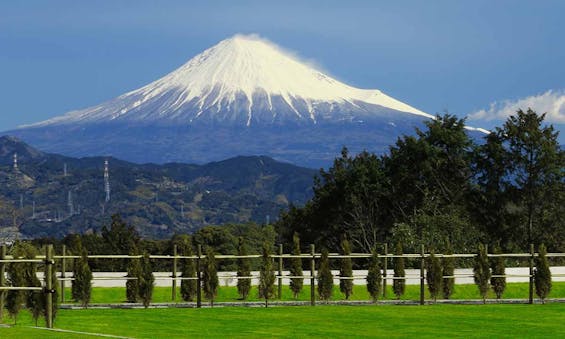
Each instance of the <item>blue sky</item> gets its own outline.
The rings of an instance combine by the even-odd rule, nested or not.
[[[313,61],[341,81],[361,88],[375,88],[431,114],[447,110],[462,117],[471,115],[470,125],[489,128],[501,124],[505,116],[517,108],[529,106],[548,113],[548,118],[561,132],[560,140],[565,142],[565,19],[565,1],[556,0],[524,1],[341,1],[261,1],[1,1],[0,7],[0,130],[7,130],[22,124],[35,122],[102,102],[139,87],[173,70],[201,51],[237,33],[255,33],[299,54],[303,58]]]

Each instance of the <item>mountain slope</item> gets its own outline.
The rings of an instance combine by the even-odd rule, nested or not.
[[[316,171],[274,161],[267,157],[239,157],[203,165],[173,163],[164,165],[148,164],[141,165],[112,158],[93,157],[77,159],[54,154],[44,154],[39,158],[20,161],[17,172],[11,165],[12,151],[24,149],[36,152],[33,148],[13,138],[0,138],[0,148],[8,151],[0,156],[0,239],[4,229],[13,233],[13,210],[22,236],[61,236],[74,232],[79,233],[99,230],[112,213],[119,213],[129,222],[136,226],[142,235],[157,238],[168,237],[175,233],[189,232],[210,224],[237,223],[252,221],[263,223],[268,218],[272,221],[276,220],[279,212],[291,203],[301,205],[311,197],[311,188]],[[110,164],[111,201],[105,204],[103,164],[107,158]],[[67,175],[63,174],[67,166]]]
[[[75,156],[112,155],[131,161],[164,163],[173,161],[203,163],[240,155],[266,155],[276,159],[312,167],[327,166],[345,145],[355,152],[365,149],[381,153],[402,134],[411,132],[432,116],[376,90],[358,89],[340,82],[308,65],[271,43],[254,36],[236,35],[204,51],[173,72],[143,87],[96,106],[72,112],[62,116],[7,132],[38,146],[41,150]]]

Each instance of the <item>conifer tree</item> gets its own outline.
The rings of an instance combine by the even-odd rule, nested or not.
[[[181,296],[184,301],[193,301],[196,296],[197,290],[197,280],[193,279],[188,280],[184,279],[181,282]],[[181,270],[183,278],[195,278],[196,276],[196,270],[193,259],[184,259]],[[186,235],[181,242],[181,247],[180,245],[181,253],[185,256],[193,256],[192,241],[190,237]]]
[[[434,251],[432,251],[426,261],[427,270],[426,275],[426,280],[430,294],[435,303],[439,294],[442,289],[442,267],[439,258],[435,255]]]
[[[403,257],[396,257],[393,259],[394,277],[397,278],[405,278],[405,266]],[[398,300],[404,294],[405,290],[405,279],[393,279],[393,290]],[[395,255],[399,256],[403,254],[402,243],[398,242],[395,249]]]
[[[151,262],[150,258],[148,253],[145,253],[141,259],[141,274],[139,282],[139,296],[145,308],[149,306],[152,300],[154,284],[155,279],[154,279]]]
[[[44,294],[37,291],[26,291],[26,308],[30,311],[36,326],[39,318],[43,313],[45,306]],[[24,263],[24,275],[27,286],[32,287],[41,287],[41,283],[37,275],[37,268],[36,264],[30,263]],[[25,257],[28,259],[34,259],[37,253],[35,249],[32,245],[24,244]]]
[[[237,288],[241,299],[246,300],[250,291],[251,287],[251,278],[241,278],[244,277],[249,277],[251,274],[250,269],[249,258],[238,258],[237,263],[238,269],[237,276],[240,277],[237,282]],[[239,237],[238,244],[238,256],[247,256],[247,250],[245,242],[243,237]]]
[[[547,257],[547,252],[546,248],[544,244],[539,246],[539,251],[538,255],[535,259],[535,263],[534,280],[536,293],[543,303],[545,302],[545,298],[549,295],[552,286],[551,275],[550,269]]]
[[[345,278],[351,278],[353,275],[352,265],[352,261],[350,257],[346,258],[342,258],[340,264],[340,290],[345,296],[345,298],[347,301],[353,292],[353,279],[342,279]],[[341,243],[341,255],[351,255],[351,249],[349,241],[344,237]]]
[[[290,279],[290,289],[292,290],[294,298],[297,299],[299,294],[303,287],[303,278],[295,278],[298,277],[303,276],[302,263],[302,259],[299,257],[293,257],[291,260],[290,274],[293,278]],[[295,232],[293,236],[293,256],[301,256],[300,241],[299,234]]]
[[[490,282],[494,292],[496,294],[497,300],[501,298],[506,286],[506,278],[504,277],[505,273],[505,262],[504,257],[499,256],[493,257],[490,261],[492,274]],[[493,249],[493,254],[501,254],[502,252],[500,246],[496,245]]]
[[[139,258],[130,258],[127,269],[127,278],[133,278],[126,281],[126,298],[127,302],[132,303],[137,302],[139,297],[140,291],[141,274],[142,272],[141,263]],[[139,254],[136,248],[130,253],[131,256]]]
[[[382,278],[380,260],[378,253],[375,248],[373,249],[371,258],[368,270],[368,274],[366,279],[367,281],[367,289],[372,298],[374,302],[377,302],[379,296],[381,292]]]
[[[262,249],[262,262],[260,271],[259,286],[259,297],[265,299],[265,306],[268,307],[268,300],[273,297],[275,293],[274,284],[276,279],[274,270],[273,265],[273,261],[271,255],[271,247],[268,242],[264,242]]]
[[[14,320],[17,325],[17,318],[26,299],[26,295],[25,291],[15,290],[9,290],[6,296],[6,307],[10,315]],[[11,263],[7,265],[7,273],[9,285],[13,287],[21,287],[26,286],[24,263]],[[17,259],[26,256],[21,246],[21,242],[17,241],[11,251],[13,258]]]
[[[217,273],[217,269],[214,251],[212,247],[206,247],[206,256],[205,265],[202,277],[203,289],[205,297],[210,300],[210,306],[213,307],[213,303],[218,291],[219,281]]]
[[[486,303],[486,297],[488,292],[489,286],[489,282],[491,275],[490,271],[489,266],[487,251],[484,245],[480,244],[479,247],[479,251],[475,259],[474,270],[473,268],[474,276],[474,280],[479,289],[479,291],[483,299],[483,303]]]
[[[327,249],[323,248],[321,252],[321,256],[320,261],[318,272],[318,293],[321,300],[330,300],[333,292],[333,274],[332,276],[329,260],[329,254]]]
[[[80,303],[82,307],[87,307],[90,301],[91,295],[91,289],[92,273],[89,266],[88,262],[87,251],[83,247],[82,253],[78,259],[75,259],[73,272],[74,278],[72,286],[72,296],[74,300]]]
[[[444,278],[446,277],[453,277],[455,268],[455,258],[450,257],[453,253],[453,249],[450,243],[448,243],[445,253],[448,256],[442,257],[442,270],[443,280],[442,284],[443,296],[444,299],[449,299],[452,294],[454,290],[454,284],[455,278]]]

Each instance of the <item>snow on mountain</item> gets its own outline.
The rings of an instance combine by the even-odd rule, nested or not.
[[[141,88],[122,95],[112,100],[90,108],[71,112],[65,115],[25,127],[37,127],[53,125],[115,121],[132,122],[168,122],[188,124],[204,121],[222,122],[248,126],[260,123],[278,123],[290,121],[313,123],[320,121],[363,120],[381,112],[390,110],[409,113],[430,118],[434,117],[376,90],[358,89],[340,82],[302,62],[297,58],[268,41],[253,35],[237,35],[223,41],[199,54],[171,73]]]

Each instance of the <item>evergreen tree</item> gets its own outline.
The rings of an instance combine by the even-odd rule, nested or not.
[[[202,278],[203,288],[204,294],[206,298],[210,300],[210,306],[213,307],[213,303],[218,291],[219,281],[217,273],[217,269],[214,251],[212,247],[206,247],[206,256],[205,265]]]
[[[35,321],[36,327],[39,318],[43,313],[45,306],[44,294],[37,291],[26,291],[26,308],[31,312],[33,320]],[[37,266],[33,263],[24,263],[24,278],[28,287],[41,287],[41,283],[37,275]],[[29,244],[22,244],[25,252],[25,258],[30,259],[35,259],[37,252],[33,246]]]
[[[290,279],[290,289],[292,290],[294,298],[297,299],[299,294],[303,287],[303,278],[294,278],[297,277],[303,276],[302,263],[302,259],[299,257],[293,257],[291,260],[290,275],[294,277]],[[301,256],[300,241],[299,234],[295,232],[293,236],[293,256]]]
[[[259,297],[265,299],[265,306],[268,307],[268,300],[274,296],[275,292],[274,284],[276,279],[274,270],[273,265],[273,260],[271,256],[271,246],[268,242],[264,242],[262,250],[262,260],[260,272],[259,283],[258,290],[259,288]]]
[[[490,282],[494,292],[496,295],[497,299],[500,299],[505,290],[506,284],[506,278],[504,277],[505,273],[505,262],[504,257],[500,256],[491,258],[490,262],[491,266],[492,276]],[[498,255],[502,253],[500,246],[496,245],[493,249],[493,253]]]
[[[151,262],[150,258],[148,253],[145,253],[141,259],[141,274],[139,282],[139,296],[145,308],[149,306],[152,300],[154,284],[155,279],[154,279]]]
[[[142,270],[140,259],[136,258],[130,258],[127,269],[127,278],[133,278],[126,281],[126,298],[127,302],[132,303],[138,302],[138,300],[140,293],[140,284],[141,280]],[[140,254],[135,248],[130,254],[132,256]]]
[[[435,303],[439,294],[442,289],[442,267],[439,258],[435,255],[434,251],[432,251],[426,261],[427,270],[426,275],[426,280],[430,294]]]
[[[17,318],[21,310],[22,306],[26,301],[26,295],[25,291],[15,290],[9,290],[6,296],[6,307],[10,315],[17,324]],[[8,263],[6,271],[9,285],[13,287],[21,287],[26,286],[26,276],[25,263]],[[14,259],[25,257],[25,253],[19,240],[14,245],[11,252]]]
[[[443,295],[443,299],[449,299],[452,294],[454,290],[454,286],[455,278],[444,278],[447,277],[451,277],[454,275],[455,267],[455,258],[449,256],[453,254],[453,249],[450,243],[448,243],[447,248],[445,252],[446,256],[442,258],[442,275],[444,276],[442,285]]]
[[[332,276],[329,260],[329,254],[327,249],[323,248],[321,252],[321,256],[319,265],[318,274],[317,281],[318,279],[318,293],[321,300],[330,300],[333,292],[333,274]]]
[[[367,289],[372,298],[374,302],[377,302],[379,296],[381,292],[382,277],[381,270],[380,259],[376,250],[377,249],[373,249],[371,258],[368,270],[368,274],[366,279],[367,281]]]
[[[240,278],[243,277],[249,277],[251,274],[250,269],[249,258],[238,258],[237,263],[238,268],[237,275],[239,278],[237,282],[237,288],[241,299],[246,300],[250,291],[251,287],[251,278]],[[238,244],[238,256],[247,256],[247,250],[246,245],[243,237],[239,237]]]
[[[397,278],[405,278],[405,266],[403,257],[396,257],[393,259],[394,277]],[[393,279],[393,290],[398,300],[404,294],[405,290],[405,279]],[[395,249],[395,255],[398,256],[402,255],[403,253],[402,243],[398,242]]]
[[[483,303],[486,303],[486,297],[488,292],[489,286],[489,282],[491,275],[490,271],[489,266],[487,251],[484,245],[480,244],[479,247],[479,251],[475,259],[474,270],[473,268],[474,276],[474,280],[479,289],[479,291],[483,299]]]
[[[79,258],[75,259],[73,272],[74,278],[72,285],[72,298],[76,301],[80,303],[82,307],[87,307],[90,301],[91,295],[91,289],[92,273],[89,266],[88,261],[88,255],[86,249],[82,249],[82,252]]]
[[[547,252],[546,248],[543,243],[539,248],[539,253],[535,260],[534,280],[536,293],[544,304],[545,299],[549,294],[551,290],[552,285],[552,281],[550,269],[547,257]]]
[[[184,301],[193,301],[196,296],[197,290],[197,280],[193,279],[188,280],[184,279],[181,282],[181,296]],[[184,259],[182,262],[182,267],[181,269],[183,278],[195,278],[196,276],[196,270],[194,262],[194,259]],[[193,256],[192,239],[188,236],[186,236],[181,239],[180,246],[181,253],[185,256]]]
[[[342,258],[340,268],[340,290],[345,296],[347,301],[353,292],[353,279],[342,279],[345,278],[352,278],[353,274],[352,261],[350,257],[346,258]],[[341,255],[351,255],[351,249],[349,241],[344,237],[341,243]]]

